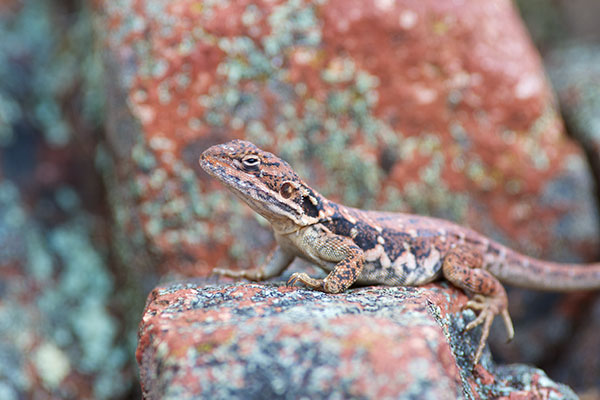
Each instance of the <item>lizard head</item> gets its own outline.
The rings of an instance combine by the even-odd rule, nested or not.
[[[238,197],[273,224],[291,222],[296,226],[306,226],[318,222],[323,215],[321,211],[326,200],[318,193],[303,182],[292,169],[288,163],[269,152],[263,151],[250,142],[239,140],[233,140],[226,143],[210,147],[202,153],[199,161],[201,166],[206,172],[220,180]]]

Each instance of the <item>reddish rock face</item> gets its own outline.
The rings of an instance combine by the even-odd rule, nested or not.
[[[465,322],[458,312],[466,297],[454,290],[436,285],[419,288],[361,288],[336,296],[308,290],[270,285],[246,284],[205,287],[200,281],[155,288],[149,298],[140,328],[137,355],[145,398],[156,399],[169,397],[186,398],[339,398],[420,398],[453,399],[464,397],[486,398],[500,394],[512,398],[549,398],[549,392],[556,396],[575,396],[568,388],[551,382],[542,372],[525,366],[497,367],[492,364],[487,353],[474,376],[469,360],[478,341],[477,333],[461,335]]]
[[[433,214],[468,224],[530,254],[571,260],[591,255],[581,249],[597,247],[598,239],[588,178],[581,151],[566,138],[537,54],[509,0],[486,2],[391,1],[265,2],[196,2],[181,0],[165,3],[149,0],[124,5],[102,2],[109,69],[111,105],[109,137],[118,156],[114,187],[115,209],[128,235],[137,238],[141,232],[149,244],[166,262],[161,265],[189,274],[206,274],[215,265],[253,266],[272,244],[267,228],[197,168],[197,157],[208,145],[241,136],[284,157],[314,186],[329,196],[353,206]]]
[[[267,225],[198,168],[197,159],[203,149],[236,137],[244,138],[286,159],[309,184],[334,200],[362,208],[415,212],[443,217],[466,224],[532,256],[573,261],[591,258],[598,247],[597,211],[591,191],[591,178],[580,149],[567,139],[538,56],[509,0],[448,2],[429,0],[201,2],[143,0],[124,4],[100,0],[108,74],[108,138],[114,157],[114,171],[107,177],[112,209],[118,223],[118,253],[129,267],[144,269],[144,278],[170,272],[191,275],[207,275],[213,267],[251,267],[261,262],[274,243]],[[549,314],[546,302],[540,301],[542,310],[531,310],[526,304],[512,305],[528,323]]]

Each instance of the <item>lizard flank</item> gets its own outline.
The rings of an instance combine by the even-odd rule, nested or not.
[[[482,324],[482,333],[473,364],[479,363],[494,317],[499,314],[503,319],[510,340],[514,333],[507,307],[507,296],[501,282],[530,289],[557,291],[600,289],[600,264],[581,266],[542,261],[520,254],[469,229],[444,220],[410,214],[367,211],[347,207],[328,200],[301,180],[286,162],[246,141],[234,140],[208,149],[199,158],[202,168],[225,184],[235,195],[268,220],[273,229],[277,245],[264,266],[241,271],[214,269],[215,274],[259,281],[280,275],[296,257],[301,257],[319,266],[329,274],[323,279],[315,279],[304,273],[293,273],[287,285],[301,283],[310,288],[330,293],[340,293],[355,283],[366,285],[415,286],[426,284],[442,277],[472,296],[465,306],[479,313],[466,327],[468,331]]]

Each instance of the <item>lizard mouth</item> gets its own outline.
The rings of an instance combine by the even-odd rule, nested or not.
[[[208,152],[213,148],[211,147],[203,153],[199,161],[201,167],[210,175],[222,182],[230,189],[234,191],[242,191],[247,184],[239,177],[234,168],[227,163],[222,157],[213,155]]]
[[[240,176],[240,172],[232,165],[232,161],[223,155],[223,145],[216,145],[209,148],[202,153],[199,162],[204,171],[216,178],[230,188],[239,190],[246,186],[243,179]]]
[[[217,161],[214,157],[209,154],[207,154],[208,150],[204,152],[203,152],[199,160],[199,163],[203,170],[212,176],[219,178],[219,175],[217,174],[218,168],[216,167],[217,163]]]

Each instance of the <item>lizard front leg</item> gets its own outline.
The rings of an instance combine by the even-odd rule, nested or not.
[[[325,279],[316,279],[311,277],[305,273],[294,273],[287,282],[287,286],[292,286],[298,281],[313,289],[319,290],[328,293],[339,293],[347,289],[356,281],[362,270],[364,263],[364,251],[349,238],[342,236],[336,235],[328,231],[316,229],[317,234],[307,235],[307,239],[304,242],[304,246],[310,247],[310,252],[323,261],[337,263]]]
[[[509,341],[514,336],[514,329],[507,309],[508,303],[505,289],[499,281],[490,273],[483,268],[483,259],[481,253],[468,247],[462,246],[451,250],[444,258],[442,270],[444,277],[454,285],[470,293],[474,294],[473,298],[466,303],[465,307],[479,312],[478,316],[466,326],[466,330],[470,330],[483,323],[482,333],[473,364],[478,364],[487,340],[492,322],[496,315],[502,315],[508,335]]]
[[[243,278],[254,281],[259,281],[266,280],[279,275],[289,266],[296,256],[286,251],[279,246],[277,246],[268,257],[267,262],[260,267],[242,270],[234,270],[215,268],[212,273],[217,275],[238,278]]]

